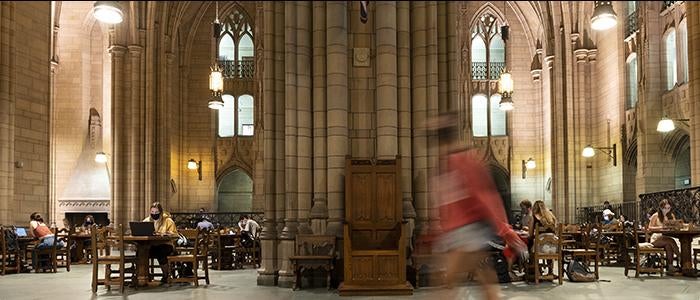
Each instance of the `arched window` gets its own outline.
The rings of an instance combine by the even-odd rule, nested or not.
[[[688,52],[687,29],[687,19],[683,19],[679,24],[678,33],[678,40],[680,48],[680,53],[681,57],[680,61],[681,71],[683,75],[682,82],[688,82],[689,80],[688,67],[689,63],[688,58]]]
[[[224,76],[229,77],[252,78],[254,73],[254,40],[253,31],[249,21],[247,15],[238,10],[235,10],[223,19],[222,28],[218,43],[219,59],[224,68]]]
[[[672,90],[675,86],[677,82],[677,73],[676,50],[676,34],[675,29],[671,28],[665,35],[664,39],[665,61],[666,74],[667,90]]]
[[[231,137],[236,135],[241,136],[254,136],[254,100],[253,96],[246,94],[241,95],[237,97],[227,94],[223,94],[222,98],[224,102],[224,107],[218,111],[218,133],[219,137]]]
[[[482,94],[477,94],[472,97],[472,129],[474,137],[484,137],[488,135],[488,102],[486,96]]]
[[[471,29],[471,54],[472,80],[487,81],[493,82],[499,79],[500,75],[506,67],[506,44],[501,35],[500,28],[504,23],[491,13],[483,13]],[[474,137],[499,136],[507,135],[506,112],[499,108],[501,97],[495,88],[490,88],[485,91],[477,91],[486,94],[477,94],[473,96],[471,101],[472,117],[472,130]],[[491,87],[491,83],[484,86]]]
[[[628,109],[636,107],[637,101],[637,76],[638,72],[637,67],[637,57],[636,53],[632,53],[628,58],[626,63],[626,67],[627,101],[627,107]]]
[[[491,136],[506,136],[506,112],[498,108],[501,100],[501,94],[493,94],[490,99],[490,104]]]
[[[218,135],[221,137],[231,137],[235,135],[235,99],[232,95],[224,94],[222,97],[224,103],[224,107],[218,110]]]
[[[238,131],[239,135],[244,136],[252,136],[254,132],[254,100],[252,96],[246,94],[238,97]]]

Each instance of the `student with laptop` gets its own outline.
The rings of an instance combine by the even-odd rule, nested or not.
[[[37,270],[38,266],[38,250],[53,247],[55,238],[54,234],[50,228],[44,223],[44,218],[37,212],[35,212],[30,215],[30,226],[32,235],[40,241],[35,247],[35,249],[32,253],[32,261],[34,270]],[[56,246],[60,248],[66,247],[62,241],[58,241]]]
[[[176,235],[177,233],[176,225],[168,213],[163,211],[162,205],[158,202],[152,204],[150,211],[150,216],[145,218],[143,222],[154,222],[155,235]],[[174,246],[171,242],[166,244],[152,245],[149,252],[149,258],[155,258],[158,260],[163,276],[160,281],[164,283],[168,280],[169,268],[166,256],[174,254]]]

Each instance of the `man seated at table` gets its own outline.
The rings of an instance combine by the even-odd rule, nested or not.
[[[176,235],[177,231],[176,224],[171,218],[169,213],[163,211],[162,205],[158,202],[152,204],[150,211],[150,216],[145,218],[143,222],[154,222],[155,234],[160,235]],[[158,261],[163,274],[161,282],[166,282],[169,274],[169,268],[166,256],[174,254],[174,246],[171,242],[166,244],[154,245],[150,247],[149,254],[149,258],[156,258]]]
[[[197,229],[208,230],[213,230],[214,228],[214,227],[213,223],[210,222],[207,217],[203,216],[199,218],[201,219],[200,220],[197,225]]]

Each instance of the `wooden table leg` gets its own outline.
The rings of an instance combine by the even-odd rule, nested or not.
[[[139,243],[137,246],[137,263],[136,267],[137,277],[137,286],[144,286],[148,285],[149,277],[148,279],[149,271],[148,273],[149,259],[149,255],[150,245],[143,243]]]
[[[77,263],[86,263],[84,254],[84,244],[83,246],[84,240],[79,239],[75,239],[76,249],[76,256],[74,260],[73,261]]]
[[[683,235],[678,237],[681,243],[680,256],[681,266],[682,272],[684,276],[697,277],[697,275],[692,263],[692,248],[691,246],[692,240],[691,236],[687,235]]]

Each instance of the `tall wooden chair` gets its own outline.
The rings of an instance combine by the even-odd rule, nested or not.
[[[57,267],[65,267],[67,272],[70,272],[71,264],[71,247],[70,242],[72,241],[71,237],[72,233],[69,229],[64,228],[59,230],[55,237],[58,243],[63,243],[66,247],[61,247],[56,249],[56,259]]]
[[[534,278],[535,284],[539,284],[540,279],[554,280],[553,275],[545,275],[541,274],[541,266],[540,261],[544,261],[550,269],[552,266],[546,261],[557,261],[558,273],[558,281],[560,285],[562,284],[563,274],[562,245],[561,241],[562,223],[557,226],[536,226],[534,232],[532,254],[532,265],[534,268]]]
[[[186,277],[174,278],[174,276],[168,276],[168,283],[177,282],[193,282],[195,286],[199,286],[199,280],[204,279],[207,285],[210,283],[209,276],[208,257],[209,235],[205,230],[198,230],[196,238],[194,242],[194,251],[189,254],[170,256],[166,257],[171,270],[175,270],[175,265],[178,263],[191,263],[192,265],[193,277]],[[205,274],[204,276],[199,276],[198,273],[199,264],[202,263]]]
[[[581,241],[580,247],[571,249],[564,249],[563,252],[564,257],[570,258],[572,260],[582,260],[585,265],[588,266],[592,260],[594,263],[594,273],[597,280],[599,277],[599,266],[600,238],[603,236],[599,226],[595,225],[590,225],[585,227],[581,228]],[[597,234],[590,234],[595,231]]]
[[[194,242],[197,237],[198,231],[197,229],[182,229],[177,231],[188,240],[188,244],[186,245],[179,245],[174,249],[180,254],[188,254],[193,252],[194,250]]]
[[[654,273],[658,273],[663,277],[666,260],[666,253],[664,248],[659,248],[655,247],[650,243],[648,243],[649,237],[648,233],[640,231],[638,229],[636,220],[631,227],[627,226],[624,227],[625,236],[624,240],[625,244],[625,248],[630,259],[625,259],[625,264],[624,275],[628,276],[628,270],[635,270],[635,277],[638,278],[641,272],[650,274]],[[642,262],[644,258],[649,259],[653,256],[657,256],[659,260],[658,266],[645,266]],[[644,242],[640,243],[639,238],[641,234],[644,234]]]
[[[11,240],[5,238],[14,232],[14,227],[4,227],[0,226],[0,275],[4,275],[8,272],[15,272],[19,273],[21,270],[21,251],[17,239]],[[13,231],[11,233],[7,231]]]
[[[92,246],[91,244],[92,261],[92,292],[96,294],[98,285],[105,285],[109,291],[113,285],[119,285],[121,293],[124,293],[125,285],[132,282],[134,277],[136,260],[136,256],[125,256],[124,231],[123,227],[120,223],[116,229],[106,227],[98,229],[94,224],[91,230]],[[100,279],[98,277],[100,263],[105,266],[104,278]],[[113,265],[117,266],[116,270],[111,269]],[[118,273],[118,276],[113,276],[112,273]],[[126,266],[127,263],[131,265],[128,269]],[[127,282],[127,274],[129,277],[129,282]],[[114,255],[113,251],[119,253]]]

